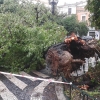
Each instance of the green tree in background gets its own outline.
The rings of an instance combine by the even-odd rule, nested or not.
[[[78,22],[76,16],[72,15],[74,16],[65,17],[62,21],[62,24],[69,33],[74,32],[72,31],[76,32],[76,30],[75,30],[78,25]]]
[[[69,17],[67,16],[60,21],[59,24],[64,26],[64,28],[68,31],[69,35],[71,32],[74,32],[80,36],[87,35],[88,29],[88,28],[85,22],[80,22],[78,21],[76,16],[74,15],[70,16]]]
[[[98,30],[100,27],[100,0],[87,0],[87,4],[86,8],[89,12],[90,10],[91,16],[90,14],[90,19],[91,25],[96,27]]]
[[[80,36],[86,36],[88,32],[89,29],[88,28],[85,22],[79,22],[78,24],[78,28],[77,32],[78,32]]]

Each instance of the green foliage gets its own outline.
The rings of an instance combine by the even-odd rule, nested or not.
[[[87,3],[86,9],[90,11],[91,15],[90,17],[91,25],[96,27],[98,30],[100,27],[100,0],[88,0]]]
[[[49,10],[47,13],[47,9],[42,5],[41,4],[35,5],[29,2],[23,2],[20,4],[14,0],[6,0],[2,6],[0,6],[0,13],[1,11],[0,18],[0,66],[1,66],[8,69],[13,72],[17,72],[23,70],[23,69],[29,71],[27,70],[35,69],[38,67],[44,67],[45,59],[44,61],[43,55],[44,51],[50,46],[63,40],[64,37],[66,32],[62,26],[58,25],[54,22],[50,21],[48,16],[50,16]],[[37,14],[38,12],[38,22],[37,19]],[[36,7],[38,11],[36,12],[36,8],[35,10]]]
[[[100,71],[100,62],[98,62],[98,63],[95,67],[95,68],[90,67],[88,72],[87,73],[90,77],[91,79],[92,84],[93,83],[100,84],[100,75],[99,77]]]
[[[77,32],[78,32],[80,36],[87,35],[89,29],[87,28],[89,27],[87,27],[85,22],[79,22],[78,24],[78,28]]]
[[[91,84],[96,84],[96,86],[91,90],[86,92],[89,92],[87,93],[94,97],[99,98],[100,98],[100,62],[98,62],[98,63],[95,67],[95,68],[90,67],[88,72],[86,73],[90,76],[91,80]]]
[[[76,28],[75,30],[76,26],[77,28],[78,22],[76,18],[76,16],[73,16],[69,17],[65,17],[62,21],[62,23],[66,30],[70,33],[74,31],[75,32],[76,32]]]
[[[75,32],[77,34],[81,36],[86,35],[87,35],[88,29],[87,25],[85,24],[87,23],[82,22],[78,22],[78,21],[75,15],[71,15],[73,16],[65,17],[65,18],[61,20],[62,21],[58,23],[61,25],[63,25],[70,35],[71,32]]]
[[[88,94],[94,97],[98,97],[100,94],[100,92],[95,90],[96,91],[91,91],[87,92]]]

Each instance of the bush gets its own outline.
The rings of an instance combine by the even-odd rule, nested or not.
[[[38,67],[43,67],[45,61],[43,57],[43,53],[48,47],[49,46],[58,42],[62,41],[65,35],[65,31],[63,27],[61,26],[59,26],[55,23],[50,22],[46,22],[44,25],[40,26],[28,27],[30,26],[24,25],[22,24],[20,20],[18,21],[19,18],[18,17],[15,21],[15,16],[10,14],[6,14],[6,16],[4,15],[0,17],[1,26],[0,28],[1,32],[0,37],[0,65],[4,67],[4,68],[8,68],[9,70],[13,72],[18,71],[25,70],[36,69]],[[16,21],[17,19],[17,23]],[[4,27],[5,25],[5,29]],[[10,20],[7,20],[8,19]]]

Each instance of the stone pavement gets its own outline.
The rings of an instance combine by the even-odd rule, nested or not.
[[[29,79],[20,77],[16,77],[11,75],[4,75],[0,74],[0,100],[67,100],[64,95],[63,92],[63,88],[62,84],[54,83],[38,80]],[[40,72],[34,71],[33,70],[33,75],[37,76],[38,77],[47,78],[50,77]],[[20,72],[21,75],[31,76],[30,75],[24,72]],[[59,81],[62,81],[61,77],[60,79],[59,77]]]

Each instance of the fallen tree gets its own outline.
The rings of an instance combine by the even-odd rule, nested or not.
[[[98,53],[99,55],[99,52],[97,48],[97,41],[93,40],[87,41],[87,43],[84,39],[83,41],[80,37],[78,37],[74,34],[73,33],[70,37],[66,38],[64,42],[54,45],[50,47],[49,48],[47,51],[46,56],[46,60],[47,68],[48,66],[51,70],[51,74],[55,76],[56,76],[61,72],[63,72],[65,76],[67,79],[71,77],[70,73],[71,74],[74,70],[75,71],[79,69],[81,65],[83,65],[85,61],[85,58],[89,58],[95,56],[95,53]]]

